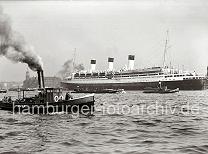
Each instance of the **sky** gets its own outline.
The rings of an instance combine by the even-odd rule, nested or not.
[[[113,1],[86,1],[81,0],[79,1],[13,1],[0,1],[0,5],[4,11],[10,18],[13,30],[21,33],[24,37],[28,44],[32,45],[35,51],[42,59],[46,76],[54,76],[61,70],[63,63],[69,59],[73,58],[75,47],[76,49],[76,63],[83,63],[86,69],[90,69],[90,59],[97,59],[97,70],[104,70],[108,68],[107,57],[115,57],[114,68],[119,69],[123,67],[127,64],[127,57],[130,53],[135,55],[135,67],[140,68],[156,66],[161,66],[167,29],[169,32],[169,45],[166,63],[171,63],[173,66],[195,71],[201,74],[205,74],[208,63],[208,0],[163,0]],[[12,62],[3,57],[0,57],[0,81],[21,81],[25,79],[26,64]],[[31,75],[36,75],[35,72],[30,71]]]

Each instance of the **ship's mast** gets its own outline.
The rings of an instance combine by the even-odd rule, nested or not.
[[[75,71],[76,59],[76,48],[74,49],[73,62],[73,73]]]
[[[165,65],[166,61],[167,47],[168,43],[169,31],[167,29],[166,36],[165,45],[163,59],[163,68],[165,68],[165,67],[166,63]]]

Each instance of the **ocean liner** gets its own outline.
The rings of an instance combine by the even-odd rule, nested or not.
[[[72,73],[72,75],[64,79],[61,83],[62,87],[63,87],[69,90],[73,90],[77,88],[88,90],[97,89],[97,90],[106,89],[113,89],[136,90],[142,90],[148,87],[153,87],[153,88],[157,87],[159,82],[161,82],[163,86],[167,86],[169,88],[173,89],[178,88],[181,90],[202,90],[208,88],[208,67],[207,70],[207,75],[198,75],[194,70],[193,72],[176,69],[172,67],[165,66],[165,59],[167,50],[167,46],[168,40],[166,39],[165,47],[164,52],[163,67],[155,67],[140,69],[134,69],[135,55],[128,55],[128,67],[119,71],[115,71],[113,67],[114,58],[110,57],[108,59],[108,70],[104,71],[96,71],[96,59],[91,60],[91,69],[88,71],[84,71]]]
[[[80,72],[74,73],[69,77],[68,77],[60,83],[65,88],[72,90],[77,88],[92,89],[113,89],[136,90],[142,90],[148,87],[157,87],[159,82],[171,89],[179,88],[181,90],[198,90],[207,89],[208,85],[208,81],[206,76],[201,76],[193,72],[193,73],[186,71],[179,70],[166,67],[154,67],[143,69],[133,69],[134,57],[133,55],[129,55],[129,65],[128,70],[114,71],[112,70],[113,62],[113,58],[108,58],[109,66],[109,71],[95,71],[95,66],[96,60],[91,60],[91,72]]]

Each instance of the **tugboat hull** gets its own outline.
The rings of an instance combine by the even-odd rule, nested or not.
[[[94,99],[94,95],[92,94],[93,95],[88,95],[86,96],[73,99],[69,100],[65,100],[56,102],[48,103],[38,103],[29,101],[21,102],[23,103],[19,102],[15,101],[16,102],[8,102],[0,101],[0,109],[10,111],[16,113],[21,113],[44,114],[48,114],[57,112],[76,113],[86,114],[87,113],[92,114],[94,111],[94,104],[95,100]]]

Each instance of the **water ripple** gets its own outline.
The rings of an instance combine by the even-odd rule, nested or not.
[[[194,153],[204,154],[208,153],[208,104],[207,106],[208,98],[207,91],[182,91],[178,94],[158,95],[159,94],[147,95],[137,91],[132,91],[122,95],[112,94],[99,94],[95,95],[97,101],[96,104],[96,108],[100,111],[96,111],[94,116],[86,117],[85,116],[77,118],[70,115],[63,114],[45,115],[23,115],[19,114],[13,115],[12,113],[0,110],[0,154],[6,153],[10,154],[11,153],[17,154],[21,153],[73,153],[82,154],[92,153],[105,154],[109,153],[128,154],[142,154],[179,153],[190,154]],[[128,114],[128,115],[116,113],[106,114],[101,110],[111,105],[128,105],[129,108],[146,106],[155,104],[156,101],[161,107],[169,106],[168,108],[175,111],[174,113],[169,112],[166,114],[149,114],[145,112],[138,114]],[[191,109],[183,106],[188,105],[195,105],[200,108],[198,114],[189,114]],[[153,107],[150,111],[156,111]]]

